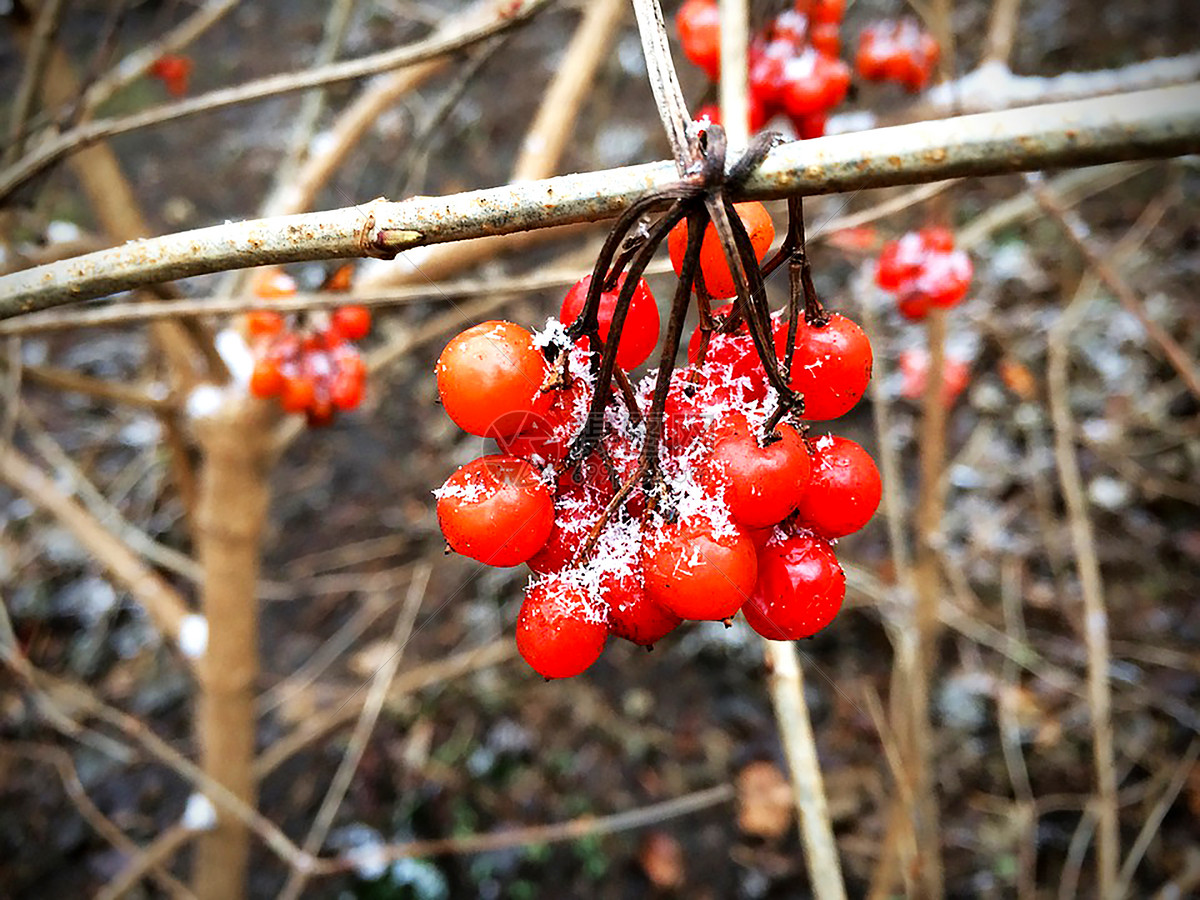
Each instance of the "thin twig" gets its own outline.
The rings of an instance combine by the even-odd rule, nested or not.
[[[163,831],[145,847],[141,849],[119,873],[95,895],[94,900],[121,900],[148,875],[153,875],[156,870],[169,865],[171,859],[192,840],[196,832],[181,824],[176,824]],[[193,898],[194,894],[180,883],[183,892],[180,897]]]
[[[7,200],[14,190],[51,165],[73,152],[101,140],[197,114],[214,111],[245,103],[361,78],[420,63],[462,48],[522,22],[548,4],[551,0],[506,0],[506,13],[487,24],[455,35],[445,36],[438,34],[414,44],[388,50],[357,59],[334,63],[315,69],[284,73],[162,105],[129,115],[86,122],[43,144],[0,174],[0,201]]]
[[[1123,900],[1132,888],[1132,880],[1150,844],[1157,834],[1162,822],[1185,785],[1200,754],[1200,738],[1193,738],[1183,756],[1179,761],[1169,783],[1147,817],[1132,846],[1122,868],[1112,896],[1113,900]]]
[[[149,875],[169,896],[186,900],[195,896],[169,872],[169,857],[151,857],[147,848],[141,848],[95,805],[79,777],[77,768],[70,754],[62,748],[48,745],[0,744],[0,754],[10,753],[49,764],[57,771],[68,797],[78,810],[82,818],[103,838],[117,850],[140,865],[141,873],[139,878]]]
[[[141,46],[122,59],[107,73],[90,86],[84,94],[81,106],[81,114],[86,118],[100,105],[120,90],[145,75],[158,59],[165,55],[179,53],[215,24],[237,4],[240,0],[209,0],[190,16],[162,37]]]
[[[307,153],[326,103],[327,91],[322,87],[309,92],[302,98],[285,153],[274,174],[272,189],[264,206],[264,211],[274,207],[274,198],[282,193],[295,180],[300,166]],[[333,0],[327,13],[322,40],[309,67],[320,68],[332,64],[340,52],[346,31],[357,0]]]
[[[396,677],[391,688],[392,699],[422,690],[507,661],[516,655],[515,643],[508,637],[415,668]],[[361,692],[357,692],[335,708],[307,718],[293,731],[266,747],[256,760],[255,771],[258,778],[263,778],[296,753],[357,716],[366,702]]]
[[[432,569],[427,561],[419,566],[411,579],[407,597],[394,627],[385,661],[374,674],[370,688],[342,759],[303,843],[304,850],[311,854],[318,853],[331,827],[360,762],[390,689],[421,605]],[[308,875],[293,870],[279,895],[280,900],[297,900],[306,885]]]
[[[1125,309],[1137,319],[1153,343],[1157,345],[1169,363],[1193,395],[1200,399],[1200,375],[1189,356],[1172,336],[1150,317],[1139,297],[1111,264],[1106,250],[1098,246],[1086,225],[1075,212],[1065,207],[1042,181],[1031,177],[1026,179],[1041,206],[1057,223],[1086,260],[1088,264],[1114,295]]]
[[[374,862],[385,863],[401,859],[490,852],[535,844],[548,844],[644,828],[730,802],[735,796],[734,788],[726,783],[641,808],[605,816],[586,815],[565,822],[514,829],[499,832],[411,842],[403,844],[370,848],[369,858]],[[361,865],[362,857],[344,855],[336,859],[317,862],[314,873],[323,875],[356,870]]]
[[[173,588],[135,556],[126,544],[59,488],[57,484],[14,448],[0,448],[0,479],[29,500],[55,517],[107,570],[147,612],[159,631],[174,643],[178,641],[181,625],[189,613],[184,601]]]
[[[26,55],[25,65],[11,111],[8,133],[9,145],[1,157],[6,167],[19,157],[26,137],[29,117],[34,107],[54,44],[54,37],[58,29],[64,0],[46,0],[38,10]]]
[[[1108,621],[1102,581],[1085,491],[1073,442],[1074,425],[1070,404],[1068,374],[1070,339],[1088,299],[1083,290],[1078,292],[1051,328],[1048,335],[1048,385],[1050,412],[1054,428],[1055,458],[1065,501],[1084,606],[1084,639],[1087,650],[1087,672],[1089,707],[1091,716],[1094,772],[1098,794],[1095,809],[1098,832],[1098,896],[1112,898],[1120,862],[1119,838],[1109,672]]]

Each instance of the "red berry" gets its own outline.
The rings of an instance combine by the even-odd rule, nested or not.
[[[806,489],[810,474],[810,460],[803,441],[794,429],[784,423],[776,429],[774,441],[761,446],[756,434],[746,431],[731,434],[718,440],[711,453],[709,482],[714,489],[722,493],[734,520],[750,529],[764,528],[780,522],[794,511]]]
[[[640,279],[632,295],[626,314],[617,351],[616,363],[623,369],[629,370],[641,365],[652,353],[658,341],[660,322],[658,307],[646,281]],[[574,322],[583,311],[592,276],[587,275],[575,284],[566,295],[561,308],[560,319],[565,326]],[[598,311],[599,332],[601,339],[607,341],[620,291],[625,281],[625,273],[621,273],[612,291],[602,291]]]
[[[595,525],[599,522],[608,499],[609,493],[587,482],[576,484],[570,474],[565,473],[559,479],[554,499],[554,523],[546,542],[527,562],[530,569],[537,573],[550,573],[559,571],[568,566],[583,546]]]
[[[813,0],[809,15],[814,23],[839,24],[844,17],[845,9],[845,0]]]
[[[676,24],[682,48],[686,57],[705,72],[711,81],[718,81],[720,68],[720,16],[715,0],[686,0],[676,13]]]
[[[546,542],[554,522],[553,500],[549,490],[529,463],[508,455],[498,454],[476,459],[457,470],[438,491],[437,514],[442,531],[451,548],[464,555],[493,566],[513,566],[529,560]]]
[[[754,593],[743,608],[748,625],[760,635],[772,640],[798,640],[812,636],[827,626],[839,612],[845,596],[845,576],[829,544],[819,537],[801,533],[770,541],[760,552],[758,558],[759,574]]]
[[[553,395],[540,389],[549,370],[544,355],[533,343],[532,335],[520,326],[504,321],[489,321],[469,328],[452,339],[440,356],[435,367],[439,394],[448,415],[468,433],[493,437],[514,435],[533,417],[544,416],[553,403]]]
[[[901,395],[909,399],[920,399],[925,393],[929,364],[929,355],[924,349],[908,349],[901,353],[899,362],[902,379]],[[946,408],[951,408],[958,397],[970,382],[970,367],[965,361],[948,356],[944,361],[943,371],[942,402]]]
[[[284,386],[285,380],[277,363],[269,358],[264,358],[255,361],[249,383],[249,391],[256,396],[266,398],[278,395]]]
[[[842,437],[827,435],[813,443],[811,481],[797,508],[798,521],[829,540],[859,531],[870,519],[878,507],[881,496],[881,482],[878,470],[870,455],[856,442]]]
[[[270,336],[280,333],[284,327],[284,319],[278,312],[265,310],[257,310],[246,313],[245,323],[247,332],[252,338]]]
[[[315,397],[315,387],[312,379],[306,376],[299,376],[285,379],[280,391],[280,406],[285,412],[294,413],[304,412],[311,406]]]
[[[150,74],[162,80],[169,94],[173,96],[182,96],[187,93],[193,62],[189,57],[175,54],[164,54],[151,65]]]
[[[798,322],[791,368],[791,387],[804,396],[804,419],[825,420],[840,417],[853,408],[864,392],[870,379],[873,359],[870,343],[866,335],[855,322],[834,312],[824,326],[812,325],[802,320]],[[775,329],[776,354],[782,359],[786,354],[787,322],[780,322]]]
[[[333,313],[331,319],[331,329],[346,339],[352,341],[359,341],[369,333],[371,326],[371,313],[367,308],[359,305],[349,305],[336,309]]]
[[[929,81],[940,54],[936,40],[913,20],[908,18],[893,22],[878,22],[867,26],[861,31],[855,66],[864,79],[875,81],[892,80],[915,92],[923,88]]]
[[[751,594],[756,578],[756,556],[753,543],[743,531],[735,527],[717,528],[702,518],[665,523],[648,533],[643,541],[642,556],[647,596],[654,602],[683,619],[718,620],[732,616]]]
[[[700,268],[706,288],[712,297],[722,299],[733,297],[736,293],[736,288],[714,226],[709,222],[704,235],[700,253]],[[735,208],[745,227],[759,263],[765,258],[775,235],[773,222],[765,207],[759,202],[735,203]],[[674,227],[668,236],[668,250],[676,274],[680,275],[687,242],[687,224],[686,219]]]
[[[814,49],[824,56],[835,57],[840,53],[841,45],[838,22],[819,22],[812,27],[810,41]]]
[[[850,70],[840,59],[809,49],[788,63],[784,74],[785,81],[781,96],[781,102],[788,113],[795,117],[811,116],[824,113],[844,99],[850,84]]]
[[[255,296],[261,299],[277,299],[287,297],[295,294],[297,289],[296,283],[292,277],[276,267],[269,267],[258,270],[252,278],[252,288]]]
[[[550,576],[534,583],[527,591],[516,623],[516,642],[519,653],[533,669],[547,679],[572,677],[581,673],[599,658],[606,642],[608,631],[604,608],[580,587],[559,576]]]
[[[620,576],[610,576],[605,579],[604,587],[609,606],[609,627],[610,633],[641,646],[652,646],[676,628],[682,621],[679,617],[648,598],[645,592],[643,571],[637,570]]]
[[[744,378],[750,395],[758,399],[765,395],[768,381],[744,320],[733,333],[725,333],[715,330],[711,332],[705,355],[705,367],[729,383]],[[689,341],[687,350],[689,363],[698,363],[702,332],[698,327]],[[729,304],[712,310],[714,329],[720,328],[724,321],[733,311],[733,304]]]
[[[333,406],[342,410],[351,410],[357,408],[361,403],[364,392],[363,379],[347,371],[338,371],[333,377],[329,387],[329,398]]]
[[[556,462],[564,458],[581,428],[591,401],[590,385],[583,379],[575,377],[567,387],[548,392],[551,397],[551,405],[544,415],[536,416],[531,414],[514,435],[497,437],[497,442],[504,451],[518,457],[544,463]]]

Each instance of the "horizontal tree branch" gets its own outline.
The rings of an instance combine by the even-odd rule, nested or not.
[[[248,266],[363,256],[387,257],[423,245],[610,218],[647,191],[675,181],[674,164],[659,162],[618,169],[565,176],[442,197],[415,197],[399,203],[381,199],[343,209],[226,224],[145,240],[0,277],[0,319],[158,282]],[[745,197],[766,198],[843,192],[963,177],[1200,153],[1200,83],[1128,94],[912,124],[785,144],[774,149],[741,192]]]

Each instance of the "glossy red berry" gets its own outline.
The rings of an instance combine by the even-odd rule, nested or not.
[[[804,418],[811,420],[827,420],[842,416],[856,405],[869,383],[873,362],[872,350],[867,336],[855,322],[837,313],[832,313],[824,325],[814,325],[802,320],[798,322],[791,368],[791,387],[804,396]],[[776,354],[782,359],[786,354],[787,322],[780,322],[775,331]]]
[[[652,646],[676,628],[682,621],[679,617],[648,598],[645,593],[644,574],[638,569],[620,576],[612,575],[605,579],[605,593],[609,606],[609,630],[613,635],[642,646]]]
[[[825,435],[813,443],[811,476],[808,488],[797,507],[797,518],[800,523],[826,538],[833,539],[856,532],[866,525],[878,507],[882,492],[879,472],[871,456],[857,443],[844,437]]]
[[[784,75],[784,84],[780,99],[785,110],[793,117],[804,117],[822,114],[842,101],[847,93],[850,82],[849,67],[839,59],[810,49],[788,62]]]
[[[770,540],[758,555],[759,576],[754,593],[742,609],[747,621],[754,631],[767,639],[789,641],[811,637],[831,623],[841,608],[845,594],[845,576],[829,543],[814,535],[801,533]]]
[[[587,480],[577,484],[570,473],[565,473],[559,477],[554,499],[554,523],[546,542],[527,562],[530,569],[537,573],[550,573],[560,571],[572,563],[600,519],[610,495]]]
[[[644,538],[642,560],[646,583],[646,594],[651,600],[683,619],[718,620],[730,617],[741,607],[752,591],[757,573],[756,556],[753,543],[741,529],[730,526],[718,529],[706,520],[696,519],[665,523],[651,530]]]
[[[659,337],[660,321],[658,306],[644,278],[639,280],[628,305],[617,352],[617,365],[626,370],[635,368],[646,360],[654,350]],[[561,308],[560,319],[564,325],[571,325],[583,311],[593,276],[587,275],[575,284],[566,295]],[[597,315],[601,340],[607,341],[620,292],[625,280],[625,273],[621,273],[611,291],[602,291]]]
[[[778,426],[770,442],[760,443],[758,435],[751,431],[739,430],[718,440],[713,448],[709,461],[708,483],[724,497],[733,520],[750,529],[760,529],[780,522],[795,510],[807,488],[810,475],[810,462],[808,452],[799,434],[789,425]]]
[[[720,65],[720,16],[715,0],[685,0],[676,15],[676,25],[684,55],[707,74],[710,80],[715,82],[719,79]]]
[[[714,226],[709,222],[703,237],[700,254],[700,269],[706,289],[712,297],[722,300],[736,295],[736,288]],[[765,257],[775,236],[774,226],[769,213],[760,202],[735,203],[735,208],[749,236],[756,258],[760,263]],[[680,274],[687,243],[687,224],[686,220],[673,227],[668,238],[668,250],[676,275]]]
[[[745,379],[745,384],[751,396],[758,399],[765,395],[768,381],[747,326],[743,321],[734,332],[724,333],[718,330],[711,331],[704,358],[706,366],[718,376],[729,382]],[[699,361],[703,333],[698,327],[688,342],[687,354],[689,362],[694,364]],[[712,310],[714,328],[719,329],[734,309],[732,303]]]
[[[447,413],[464,431],[481,436],[500,437],[515,434],[534,418],[544,416],[553,404],[553,394],[540,389],[549,371],[546,359],[527,330],[510,322],[490,321],[469,328],[452,339],[439,357],[435,369],[439,394]]]
[[[516,623],[516,641],[518,650],[527,663],[544,678],[567,678],[580,674],[599,658],[606,642],[608,631],[604,606],[580,587],[560,576],[549,576],[534,583],[527,591]]]
[[[502,453],[476,459],[457,470],[438,491],[437,516],[444,536],[453,550],[478,561],[495,566],[513,566],[527,561],[544,546],[553,526],[554,514],[552,495],[533,467],[526,461]]]
[[[359,305],[349,305],[336,309],[333,313],[331,319],[331,329],[346,339],[352,341],[358,341],[365,337],[370,332],[371,324],[371,313],[367,308]]]

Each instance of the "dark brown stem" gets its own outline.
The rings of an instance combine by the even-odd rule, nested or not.
[[[588,457],[602,436],[604,414],[611,391],[611,384],[616,364],[616,353],[628,308],[637,283],[657,248],[669,232],[685,215],[687,204],[683,199],[678,199],[661,219],[652,226],[647,239],[633,259],[615,305],[609,332],[609,341],[605,344],[587,421],[582,432],[576,440],[567,458],[571,463],[578,464]],[[573,338],[599,329],[594,322],[589,330],[579,329],[577,335],[575,326],[584,321],[589,312],[586,308],[567,333]],[[602,272],[597,269],[589,290],[589,304],[592,292],[596,292],[596,309],[598,309],[599,289]],[[611,233],[605,247],[613,242]],[[640,200],[632,209],[642,205]],[[591,317],[597,316],[594,309]],[[689,247],[692,240],[689,234]]]

